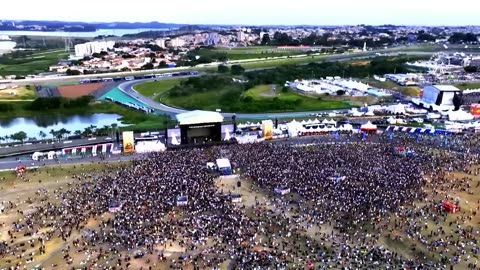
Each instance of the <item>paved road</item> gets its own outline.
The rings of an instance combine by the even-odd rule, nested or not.
[[[24,85],[51,82],[65,82],[78,81],[82,79],[104,77],[131,76],[129,75],[148,74],[153,73],[172,72],[190,70],[196,70],[203,67],[198,66],[196,67],[180,67],[165,69],[158,69],[145,71],[145,70],[136,71],[120,72],[97,74],[80,75],[72,76],[64,76],[60,75],[55,77],[46,77],[28,78],[20,80],[0,80],[0,84],[13,85]],[[326,55],[321,58],[312,59],[312,61],[327,61],[331,60],[333,61],[343,59],[342,61],[348,61],[348,59],[352,59],[357,58],[357,59],[368,58],[378,53],[387,54],[396,54],[403,53],[401,50],[402,47],[393,47],[393,48],[377,50],[366,52],[361,52],[352,54]],[[282,60],[282,57],[274,57],[276,58],[264,59],[249,59],[245,63],[260,63],[278,60]],[[435,52],[405,52],[409,55],[431,55]],[[225,63],[222,62],[217,62],[205,65],[204,67],[216,67]],[[241,64],[244,62],[238,61],[230,61],[226,64]],[[304,58],[311,58],[309,56]]]

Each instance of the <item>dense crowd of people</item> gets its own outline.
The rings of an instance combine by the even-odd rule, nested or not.
[[[25,246],[14,242],[17,237],[36,236],[27,244],[36,250],[36,254],[49,253],[46,242],[58,238],[67,243],[62,249],[63,260],[70,268],[77,254],[86,254],[89,259],[82,262],[86,269],[125,269],[132,264],[132,257],[153,254],[158,258],[147,260],[143,269],[160,269],[167,264],[170,269],[180,269],[187,264],[196,269],[216,269],[227,260],[232,269],[328,269],[367,269],[423,265],[425,269],[440,269],[466,261],[471,269],[478,267],[473,257],[480,252],[476,240],[480,233],[468,221],[479,212],[463,213],[450,225],[456,236],[449,231],[425,224],[430,221],[436,224],[448,217],[438,205],[436,195],[441,194],[448,199],[448,190],[456,188],[470,190],[474,188],[468,177],[454,182],[447,177],[450,172],[459,171],[477,175],[468,166],[477,163],[476,157],[463,150],[470,149],[472,137],[457,137],[449,142],[432,137],[413,138],[406,136],[371,136],[365,140],[343,134],[337,143],[299,144],[293,140],[275,143],[217,146],[209,148],[168,151],[149,155],[119,169],[96,175],[82,174],[74,176],[75,183],[53,193],[40,189],[32,200],[41,201],[33,212],[23,213],[23,218],[12,224],[8,232],[8,241],[0,242],[0,256],[15,270],[12,257],[25,262],[31,261],[34,254],[25,252]],[[253,182],[252,191],[256,194],[267,193],[263,198],[257,197],[251,208],[233,203],[214,185],[218,175],[208,170],[206,164],[222,156],[228,157],[236,169],[240,170],[242,178]],[[387,248],[384,241],[401,241],[401,237],[416,238],[423,247],[412,247],[412,257]],[[272,193],[275,188],[290,189],[291,194],[282,197]],[[5,202],[6,211],[19,211],[16,207],[17,202]],[[410,156],[393,149],[400,144],[412,152]],[[167,249],[177,245],[180,249],[167,258]],[[441,258],[430,257],[429,251],[436,251]],[[63,267],[51,265],[45,269],[67,269]],[[459,152],[441,150],[448,148]],[[414,207],[420,201],[423,205]]]

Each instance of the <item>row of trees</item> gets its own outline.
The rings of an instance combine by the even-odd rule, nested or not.
[[[233,75],[242,75],[245,71],[245,69],[240,65],[232,65],[230,69],[228,66],[223,65],[219,65],[218,68],[218,73],[223,73],[221,74],[229,73],[229,72]]]
[[[275,32],[273,37],[268,34],[264,34],[261,38],[261,45],[278,46],[295,46],[299,45],[320,46],[339,46],[346,45],[344,46],[362,47],[365,41],[368,47],[381,47],[386,45],[390,45],[394,43],[400,43],[416,41],[422,41],[433,42],[438,38],[443,38],[446,36],[429,34],[422,30],[416,33],[412,33],[407,36],[397,38],[393,38],[386,36],[380,37],[375,40],[371,38],[361,39],[350,37],[340,38],[336,39],[332,33],[325,33],[321,35],[318,35],[314,33],[304,38],[299,39],[295,39],[286,33]],[[453,34],[448,38],[449,43],[474,43],[478,42],[477,35],[473,33],[464,33],[458,32]],[[367,31],[363,35],[368,36]]]
[[[113,124],[110,126],[106,125],[102,127],[98,127],[94,125],[90,125],[83,130],[77,130],[73,132],[64,128],[59,129],[57,130],[51,129],[48,134],[43,131],[38,132],[38,137],[28,137],[26,133],[22,131],[15,133],[11,135],[0,136],[0,143],[4,142],[8,143],[12,142],[18,142],[23,143],[26,141],[51,140],[52,142],[56,140],[68,139],[74,136],[77,138],[83,137],[100,136],[114,136],[118,128],[118,124]]]

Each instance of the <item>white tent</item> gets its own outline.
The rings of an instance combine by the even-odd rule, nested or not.
[[[317,119],[315,119],[314,118],[313,123],[319,123],[321,122]]]
[[[338,124],[337,123],[335,120],[331,119],[332,120],[327,121],[327,124],[334,125]]]
[[[372,131],[377,130],[377,126],[373,124],[369,121],[365,124],[361,125],[361,128],[359,128],[363,131]]]
[[[448,112],[448,117],[450,121],[466,121],[473,120],[474,118],[474,117],[471,113],[461,110],[457,110],[459,111],[452,111]]]
[[[137,153],[141,153],[160,152],[165,151],[166,149],[165,145],[161,142],[157,140],[158,141],[141,141],[135,144],[135,150]]]
[[[389,106],[386,111],[392,114],[406,114],[405,105],[400,104],[396,104],[396,105]]]
[[[339,126],[339,130],[344,131],[353,131],[353,126],[350,124],[346,124],[342,125],[340,128]]]

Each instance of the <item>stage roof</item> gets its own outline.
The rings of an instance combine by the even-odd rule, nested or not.
[[[216,112],[206,111],[194,110],[196,111],[185,112],[187,113],[176,114],[176,118],[180,125],[192,125],[206,123],[219,123],[223,122],[223,117],[220,113]]]
[[[452,85],[434,85],[432,86],[443,92],[456,92],[461,91],[458,88]]]

